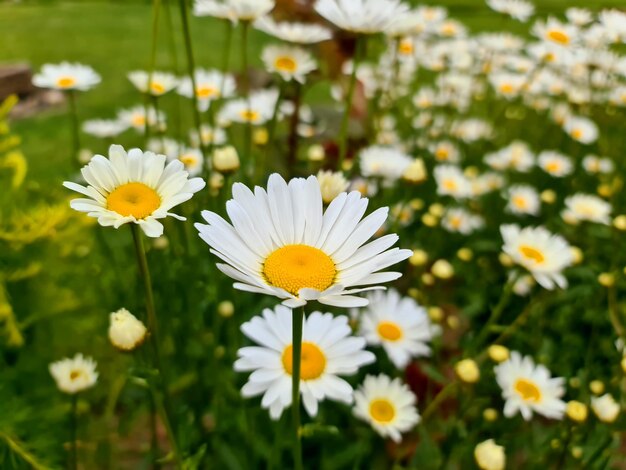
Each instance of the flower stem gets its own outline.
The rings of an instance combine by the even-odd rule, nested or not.
[[[300,381],[301,365],[302,337],[304,313],[304,308],[292,311],[293,318],[292,335],[292,411],[293,429],[294,433],[293,438],[293,448],[294,470],[300,470],[303,468],[300,429]]]
[[[353,60],[353,67],[350,79],[348,91],[346,98],[345,109],[340,128],[339,143],[339,151],[338,170],[341,171],[347,154],[348,140],[348,130],[350,114],[355,90],[356,86],[357,76],[356,74],[364,46],[365,39],[357,35],[355,46],[355,52]]]
[[[130,224],[131,227],[136,255],[141,276],[143,280],[146,301],[147,319],[148,329],[150,333],[150,342],[152,347],[153,365],[157,372],[157,390],[154,390],[154,400],[168,435],[172,448],[172,452],[177,463],[178,468],[182,468],[182,461],[173,429],[171,425],[171,418],[172,413],[168,398],[169,395],[164,378],[164,372],[159,344],[158,326],[157,321],[150,273],[142,237],[140,230],[137,224]]]
[[[73,90],[69,90],[67,93],[69,103],[70,111],[72,139],[72,159],[80,166],[79,156],[80,146],[80,138],[79,119],[77,109],[76,96],[76,92]]]
[[[243,96],[247,102],[248,111],[251,111],[250,92],[250,85],[248,65],[248,45],[249,21],[242,21],[241,51],[242,55],[242,66],[241,83]],[[245,130],[243,161],[243,165],[250,165],[250,155],[252,143],[252,123],[250,119],[247,119]]]
[[[77,400],[78,402],[77,394],[73,394],[71,397],[71,405],[70,428],[71,434],[70,438],[71,440],[70,444],[71,448],[70,463],[70,470],[77,470],[78,466],[77,443]]]
[[[295,169],[297,161],[298,145],[299,142],[298,137],[298,131],[299,119],[302,97],[302,87],[300,83],[295,82],[294,101],[293,99],[294,105],[293,113],[290,120],[288,142],[287,167],[290,177],[293,177],[295,173]]]
[[[478,350],[489,336],[491,328],[500,318],[511,297],[514,285],[518,277],[516,274],[506,283],[503,289],[498,303],[492,312],[488,320],[481,330],[474,344],[474,348]]]
[[[145,104],[144,105],[145,118],[144,129],[144,136],[146,146],[150,136],[149,112],[150,110],[150,88],[152,81],[152,77],[156,64],[156,57],[159,23],[159,19],[161,8],[161,0],[153,0],[152,37],[150,59],[148,66],[148,79]]]

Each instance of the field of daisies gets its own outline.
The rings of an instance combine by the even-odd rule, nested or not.
[[[621,1],[457,0],[425,5],[406,0],[153,0],[142,2],[29,2],[0,4],[0,17],[10,19],[0,38],[0,62],[28,61],[33,68],[30,93],[9,95],[0,105],[0,470],[261,469],[471,469],[626,469],[626,120],[626,7]]]

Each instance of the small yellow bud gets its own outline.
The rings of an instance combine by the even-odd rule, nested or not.
[[[254,130],[253,135],[253,141],[255,145],[262,146],[266,145],[268,141],[269,136],[268,132],[266,128],[262,127],[263,128],[258,128]]]
[[[427,309],[428,317],[429,315],[430,320],[436,323],[440,323],[443,318],[443,311],[440,307],[436,306],[432,306]]]
[[[580,388],[581,384],[581,382],[579,378],[577,377],[572,377],[569,379],[569,383],[570,387],[575,388],[575,389]]]
[[[556,192],[550,189],[547,189],[542,192],[540,196],[542,201],[547,204],[553,204],[556,200]]]
[[[550,441],[550,446],[554,449],[556,450],[561,448],[561,444],[562,444],[560,440],[556,438],[555,438]]]
[[[427,213],[423,215],[421,219],[423,224],[429,227],[435,227],[438,223],[438,218],[429,213]]]
[[[613,188],[608,184],[602,184],[598,186],[597,191],[599,195],[606,198],[610,197],[613,193]]]
[[[226,349],[224,346],[220,345],[215,348],[214,353],[215,357],[218,359],[222,358],[225,354],[226,353]]]
[[[425,205],[423,200],[418,198],[417,198],[410,200],[410,206],[412,209],[417,211],[423,209],[424,205]]]
[[[232,146],[227,146],[216,150],[215,150],[212,157],[213,163],[213,168],[217,171],[223,173],[231,173],[239,169],[240,165],[239,157],[236,149]]]
[[[484,441],[477,445],[474,450],[474,457],[478,467],[482,470],[504,470],[506,466],[506,456],[504,447],[497,445],[493,439]]]
[[[226,300],[219,303],[217,307],[218,314],[224,318],[229,318],[233,316],[234,312],[234,304],[230,301]]]
[[[598,277],[598,282],[604,287],[608,287],[606,288],[612,287],[615,283],[615,278],[614,274],[610,273],[601,273]]]
[[[342,170],[345,172],[350,172],[354,164],[355,163],[351,160],[345,160],[342,165]]]
[[[600,421],[607,423],[613,423],[617,418],[621,410],[620,404],[615,400],[611,394],[606,394],[599,397],[591,397],[591,407]]]
[[[445,212],[445,208],[442,204],[438,203],[434,203],[429,207],[428,212],[432,215],[438,218],[440,218]]]
[[[109,339],[115,348],[125,351],[130,351],[141,345],[146,338],[147,330],[143,323],[139,320],[127,310],[123,308],[115,312],[110,314],[110,323],[108,333]]]
[[[504,346],[500,345],[491,345],[488,349],[488,354],[491,360],[498,363],[506,361],[509,357],[509,349]]]
[[[209,180],[209,186],[211,190],[215,190],[216,191],[220,189],[224,186],[224,177],[221,173],[215,172],[213,172]]]
[[[450,279],[454,274],[454,269],[452,265],[446,260],[440,259],[433,264],[431,268],[431,272],[437,277],[444,280]]]
[[[619,215],[614,218],[613,223],[614,227],[622,231],[626,231],[626,215]]]
[[[468,178],[473,179],[477,177],[480,173],[479,169],[475,166],[468,166],[464,171],[464,175]]]
[[[307,152],[307,156],[310,161],[314,161],[316,162],[323,161],[325,157],[325,151],[323,146],[321,145],[313,145],[309,147]]]
[[[428,260],[428,255],[425,251],[418,249],[413,251],[413,255],[409,258],[409,263],[414,266],[421,266],[425,264]]]
[[[473,359],[463,359],[455,365],[455,372],[459,379],[464,382],[470,384],[476,383],[480,377],[480,371],[476,363]]]
[[[626,375],[626,356],[624,356],[621,361],[620,364],[623,371]]]
[[[497,420],[499,415],[497,410],[493,408],[488,408],[483,411],[483,418],[484,420],[489,422],[493,422]]]
[[[514,263],[512,259],[508,254],[504,253],[500,253],[499,258],[500,263],[505,267],[509,267],[513,266]]]
[[[572,457],[576,459],[580,459],[583,455],[583,449],[579,446],[574,446],[573,448],[572,446],[571,453]]]
[[[420,294],[420,293],[419,289],[413,287],[408,290],[408,295],[413,298],[418,298]]]
[[[602,381],[598,380],[594,380],[588,385],[593,394],[599,395],[603,393],[605,389],[604,383]]]
[[[447,317],[446,323],[451,330],[455,330],[459,328],[460,326],[460,321],[458,317],[453,315]]]
[[[584,255],[582,251],[579,247],[573,246],[571,248],[570,246],[571,253],[573,257],[573,263],[575,264],[579,264],[583,261],[584,257]]]
[[[457,251],[457,257],[461,260],[467,262],[471,261],[473,258],[473,252],[471,249],[467,248],[462,248]]]
[[[423,273],[421,277],[422,283],[427,286],[431,286],[434,285],[435,281],[435,279],[433,275],[429,273]]]
[[[164,235],[154,239],[153,240],[152,244],[154,249],[161,250],[162,250],[166,249],[169,245],[169,239]]]
[[[584,422],[587,418],[588,414],[588,410],[587,405],[581,402],[574,400],[572,400],[567,403],[566,408],[566,416],[573,421],[580,423]]]
[[[406,182],[417,184],[425,181],[427,178],[426,167],[425,169],[424,161],[420,158],[413,161],[406,169],[402,177]]]

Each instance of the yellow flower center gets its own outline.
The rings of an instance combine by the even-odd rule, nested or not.
[[[532,247],[526,245],[522,245],[519,249],[520,253],[526,258],[534,261],[538,264],[545,262],[545,256],[538,250]]]
[[[60,88],[69,88],[75,85],[76,81],[75,78],[71,77],[62,77],[57,80],[57,86]]]
[[[514,196],[512,200],[514,206],[515,206],[519,209],[526,209],[527,207],[527,203],[526,199],[522,196]]]
[[[271,286],[282,288],[296,296],[301,288],[310,288],[322,291],[331,286],[335,279],[337,272],[334,262],[328,255],[321,250],[307,245],[297,244],[299,245],[286,245],[276,250],[267,257],[263,266],[263,274]]]
[[[161,199],[158,193],[153,189],[142,183],[136,182],[132,182],[120,186],[113,190],[107,197],[107,209],[111,210],[123,216],[132,216],[136,219],[145,219],[161,206]]]
[[[449,150],[445,148],[439,148],[435,150],[435,155],[438,160],[447,160],[450,154]]]
[[[378,324],[377,331],[380,337],[385,340],[395,342],[402,338],[403,334],[402,330],[396,323],[387,321],[383,321]]]
[[[219,94],[219,90],[213,87],[207,86],[201,86],[196,89],[196,94],[198,98],[203,98],[207,99],[208,98],[217,97]]]
[[[569,36],[564,32],[563,31],[555,30],[550,30],[547,35],[548,39],[549,39],[560,44],[565,45],[569,44],[570,40]]]
[[[557,172],[560,170],[561,166],[560,162],[556,161],[551,161],[553,162],[548,162],[545,166],[545,167],[547,171],[552,173]]]
[[[458,186],[455,180],[453,179],[448,179],[443,181],[442,185],[444,188],[445,189],[451,191],[456,191],[458,187]]]
[[[537,403],[541,402],[542,396],[540,389],[531,381],[526,379],[520,378],[515,382],[514,386],[514,390],[521,396],[524,401],[531,401]]]
[[[197,161],[196,157],[192,155],[180,155],[179,160],[186,166],[194,165]]]
[[[326,365],[326,357],[319,347],[313,343],[309,342],[302,342],[301,361],[301,367],[300,374],[301,380],[313,380],[319,378],[324,372]],[[291,344],[284,349],[282,356],[282,360],[283,366],[288,375],[292,375],[293,371],[293,348]]]
[[[372,419],[379,423],[389,423],[394,420],[396,413],[395,408],[389,400],[385,399],[376,399],[371,402],[370,407],[370,415]]]
[[[79,378],[83,375],[83,372],[84,371],[75,369],[70,372],[69,378],[73,381]]]
[[[508,83],[503,83],[505,84],[500,85],[499,89],[501,93],[506,94],[510,94],[514,92],[514,88],[512,84]]]
[[[146,121],[145,117],[141,115],[135,115],[137,116],[133,116],[132,121],[133,125],[136,126],[144,126]]]
[[[240,113],[240,117],[245,121],[249,122],[253,122],[257,121],[261,117],[259,113],[253,110],[242,110]]]
[[[292,58],[287,56],[281,56],[276,59],[274,64],[276,69],[280,71],[292,73],[297,70],[297,65],[296,61]]]
[[[582,129],[578,128],[571,130],[571,134],[572,138],[577,139],[578,139],[582,138],[583,134],[583,133]]]
[[[163,94],[165,91],[165,87],[161,84],[156,82],[152,82],[150,85],[150,88],[153,93],[158,94]]]
[[[413,43],[411,40],[405,40],[400,42],[398,50],[400,54],[407,55],[408,55],[412,54],[414,50]]]

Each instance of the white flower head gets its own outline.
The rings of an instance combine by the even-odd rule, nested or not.
[[[493,439],[489,439],[482,442],[477,445],[474,450],[474,456],[477,464],[481,470],[505,470],[506,458],[504,447],[497,445]]]
[[[83,121],[82,130],[87,134],[89,134],[99,138],[112,138],[117,136],[127,130],[130,126],[127,122],[123,122],[118,119],[95,119],[91,120]]]
[[[288,81],[294,80],[303,84],[305,81],[305,76],[317,68],[315,60],[309,52],[301,47],[284,45],[270,45],[265,47],[261,54],[266,70],[273,73],[277,73],[283,80]]]
[[[512,351],[509,359],[499,364],[494,368],[496,380],[502,391],[502,395],[505,401],[504,415],[510,418],[519,412],[526,421],[530,420],[534,412],[551,419],[562,419],[567,404],[561,399],[565,392],[563,377],[551,378],[550,373],[544,365],[536,365],[530,356],[522,357],[518,351]]]
[[[573,139],[584,144],[590,144],[596,141],[599,135],[599,130],[597,125],[590,119],[578,116],[572,116],[566,120],[563,127],[565,131]]]
[[[511,186],[508,191],[508,203],[506,207],[506,210],[514,214],[538,215],[540,211],[541,201],[540,196],[536,189],[530,186],[521,184]]]
[[[504,240],[503,251],[511,257],[513,261],[529,271],[540,285],[549,290],[554,289],[555,285],[564,288],[568,287],[567,280],[561,271],[574,263],[571,247],[563,237],[551,233],[543,227],[528,227],[521,229],[516,225],[503,225],[500,229]]]
[[[152,107],[148,107],[146,112],[146,107],[139,105],[132,108],[124,109],[120,110],[117,116],[119,121],[141,133],[145,132],[146,122],[147,121],[148,126],[153,127],[158,126],[163,128],[165,125],[165,114],[161,111],[157,111]]]
[[[554,177],[562,178],[571,174],[574,168],[570,158],[556,151],[542,151],[538,157],[538,166],[547,173]]]
[[[129,351],[134,349],[140,345],[146,337],[147,331],[146,326],[126,309],[123,308],[110,314],[110,321],[108,333],[109,339],[114,346],[119,349],[125,351]]]
[[[89,66],[77,63],[63,62],[59,64],[47,64],[43,65],[40,72],[34,75],[32,80],[34,85],[41,88],[46,88],[67,91],[73,90],[86,91],[96,86],[101,80],[100,76],[94,69]]]
[[[525,0],[487,0],[487,4],[492,10],[509,16],[521,22],[525,22],[535,13],[535,8],[533,4]]]
[[[236,24],[240,21],[251,22],[268,13],[275,7],[275,0],[195,0],[194,9],[195,16],[210,16],[222,19],[227,19]]]
[[[542,20],[535,23],[532,29],[532,33],[541,40],[554,45],[562,47],[569,47],[576,43],[579,38],[579,32],[576,26],[562,22],[553,17],[549,17],[546,21]]]
[[[442,196],[447,195],[457,199],[464,199],[470,197],[472,193],[472,186],[470,182],[459,167],[452,165],[438,165],[434,170],[434,175],[437,185],[437,193]]]
[[[217,70],[196,69],[194,73],[195,89],[195,94],[200,111],[206,111],[212,102],[218,99],[229,98],[235,95],[236,87],[235,79],[229,74],[224,74]],[[177,91],[179,94],[188,98],[192,98],[194,94],[192,79],[188,76],[181,79],[178,84]]]
[[[359,162],[361,173],[364,177],[375,177],[382,178],[385,185],[389,186],[401,178],[410,165],[413,163],[413,159],[402,151],[392,147],[378,146],[371,146],[361,150],[359,157]]]
[[[364,34],[372,34],[386,32],[399,17],[409,12],[409,6],[398,0],[317,0],[314,7],[319,15],[343,30]]]
[[[399,378],[392,379],[386,375],[382,374],[377,376],[368,375],[361,386],[354,393],[355,405],[353,411],[355,416],[370,424],[375,431],[383,437],[389,437],[395,442],[400,442],[402,438],[402,433],[411,430],[421,421],[416,406],[416,398],[407,385],[401,382]]]
[[[341,172],[336,172],[320,170],[316,176],[319,183],[323,200],[325,204],[329,204],[334,199],[341,193],[346,191],[350,184],[349,182]]]
[[[367,305],[368,301],[353,294],[366,290],[379,289],[376,285],[398,279],[401,273],[381,271],[411,256],[411,250],[390,249],[398,240],[398,235],[390,234],[365,244],[383,225],[388,215],[388,208],[380,208],[363,219],[369,201],[356,191],[339,194],[324,211],[320,186],[316,177],[292,179],[288,184],[278,173],[269,177],[267,190],[257,186],[253,191],[241,183],[234,184],[232,189],[233,199],[227,202],[226,208],[232,225],[215,213],[204,211],[202,216],[208,224],[195,224],[200,236],[211,248],[211,252],[225,262],[217,266],[223,273],[238,281],[233,285],[237,289],[274,296],[283,299],[283,304],[293,308],[304,305],[309,301],[317,300],[324,304],[343,307],[357,307]]]
[[[241,123],[249,123],[253,125],[262,125],[272,118],[278,97],[278,91],[274,89],[256,91],[251,93],[248,99],[238,99],[227,102],[221,110],[218,117],[218,121],[225,124],[234,122]]]
[[[353,388],[339,375],[351,375],[356,373],[361,366],[375,362],[375,357],[371,352],[364,350],[365,339],[352,336],[347,316],[334,316],[330,313],[313,312],[303,320],[301,360],[300,391],[305,409],[312,418],[317,415],[319,402],[328,399],[348,404],[353,403]],[[238,358],[234,366],[235,370],[242,372],[253,371],[242,390],[243,397],[263,395],[261,406],[269,410],[271,418],[275,420],[279,419],[284,409],[292,405],[293,344],[291,335],[293,318],[292,310],[279,304],[274,310],[264,309],[262,316],[257,316],[242,325],[241,329],[245,335],[259,345],[238,349]]]
[[[468,235],[481,228],[484,226],[484,219],[480,216],[473,214],[464,208],[455,207],[446,209],[441,221],[442,227],[446,230],[453,233],[459,233],[464,235]]]
[[[71,358],[66,358],[49,365],[49,370],[54,379],[59,390],[65,393],[74,394],[85,390],[92,387],[96,382],[98,378],[98,374],[96,371],[96,363],[90,357],[84,357],[80,353]]]
[[[430,356],[430,348],[428,344],[432,339],[436,330],[430,321],[425,309],[419,305],[411,297],[402,297],[394,288],[384,292],[379,291],[368,294],[369,305],[361,311],[359,316],[360,322],[359,335],[364,337],[369,345],[381,345],[397,369],[402,369],[407,366],[412,357]]]
[[[155,96],[162,96],[175,88],[178,84],[178,80],[175,75],[166,72],[154,71],[151,73],[139,70],[130,72],[127,76],[129,80],[140,92],[149,94]]]
[[[570,196],[565,199],[565,209],[561,216],[568,222],[576,224],[583,221],[586,221],[608,225],[612,222],[610,215],[612,208],[610,204],[597,196],[579,193],[574,195]]]
[[[271,16],[264,16],[257,19],[254,24],[255,28],[284,41],[299,44],[312,44],[322,42],[331,39],[332,35],[331,31],[327,28],[318,24],[308,23],[277,22],[273,20]]]
[[[607,393],[599,397],[591,397],[591,407],[596,415],[602,422],[611,423],[615,421],[621,411],[621,408],[612,395]]]
[[[163,225],[157,220],[170,216],[182,220],[186,219],[168,211],[174,207],[188,200],[205,186],[205,182],[200,178],[189,179],[182,162],[175,160],[165,166],[166,156],[134,149],[126,152],[122,146],[112,145],[109,150],[109,158],[96,154],[81,172],[88,186],[83,186],[73,182],[63,182],[65,187],[87,197],[70,201],[70,206],[77,211],[84,212],[89,216],[97,218],[100,225],[117,228],[127,223],[137,223],[147,236],[156,238],[163,234]]]
[[[582,163],[583,167],[588,173],[593,174],[608,174],[614,172],[614,165],[613,161],[609,158],[601,157],[594,155],[588,155],[583,158]]]

